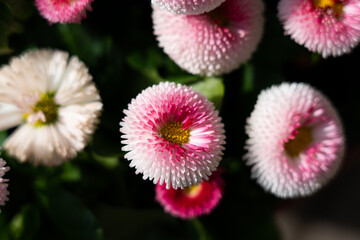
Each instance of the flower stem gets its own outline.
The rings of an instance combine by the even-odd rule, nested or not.
[[[199,237],[199,240],[211,240],[211,239],[210,235],[209,235],[204,227],[204,226],[199,219],[195,218],[190,221],[192,222],[194,227],[198,233]]]

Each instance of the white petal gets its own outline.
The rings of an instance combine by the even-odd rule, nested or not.
[[[14,105],[2,103],[0,103],[0,130],[4,130],[18,125],[22,122],[23,117],[22,113],[20,109]]]

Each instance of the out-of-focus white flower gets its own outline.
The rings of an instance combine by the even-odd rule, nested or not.
[[[0,131],[20,125],[11,134],[5,142],[4,146],[8,153],[16,157],[21,161],[30,161],[36,165],[41,164],[51,166],[60,164],[64,161],[75,157],[85,146],[90,135],[95,129],[102,106],[98,92],[86,67],[77,57],[68,58],[68,54],[62,51],[46,50],[33,50],[12,59],[9,65],[3,66],[0,70]]]

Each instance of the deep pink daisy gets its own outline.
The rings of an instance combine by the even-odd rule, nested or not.
[[[156,5],[165,10],[178,14],[196,15],[211,11],[212,10],[218,7],[218,6],[226,0],[201,0],[203,1],[195,0],[152,0],[151,2],[155,5]]]
[[[284,26],[285,34],[290,35],[298,44],[303,45],[311,51],[319,53],[325,58],[329,56],[338,56],[351,51],[360,41],[360,0],[281,0],[278,5],[279,17]]]
[[[5,167],[6,163],[1,157],[0,159],[0,204],[1,206],[5,205],[5,201],[8,201],[8,197],[9,193],[7,189],[8,185],[8,183],[7,185],[8,180],[3,178],[4,174],[9,170],[9,167]],[[1,213],[1,209],[0,211]]]
[[[310,195],[326,183],[337,171],[343,158],[345,140],[341,122],[336,111],[326,97],[309,85],[302,83],[284,83],[279,86],[274,86],[269,89],[262,91],[258,98],[255,108],[247,122],[246,131],[249,137],[246,143],[248,153],[245,157],[249,165],[253,165],[252,170],[252,176],[267,190],[279,197],[285,198]]]
[[[58,22],[63,24],[68,23],[80,23],[83,18],[86,18],[86,11],[88,10],[92,11],[91,4],[94,0],[35,0],[35,4],[39,11],[41,15],[51,23],[56,23]]]
[[[166,188],[182,188],[200,183],[214,172],[222,158],[225,141],[224,127],[213,104],[202,95],[191,88],[178,84],[163,82],[143,90],[128,106],[128,110],[123,110],[126,116],[120,123],[124,147],[122,151],[129,151],[124,157],[131,161],[130,167],[136,167],[136,173],[142,173],[144,179],[150,178],[155,183],[161,184],[166,183]]]
[[[223,191],[224,183],[218,172],[217,172],[212,175],[208,181],[205,181],[195,186],[188,187],[184,189],[168,189],[163,185],[156,184],[156,200],[164,207],[165,211],[171,214],[171,215],[185,219],[189,219],[197,217],[203,215],[208,214],[217,206],[223,195]]]
[[[208,13],[194,16],[173,14],[154,6],[153,16],[154,32],[159,42],[159,46],[183,69],[193,74],[212,76],[230,72],[249,59],[259,43],[263,30],[263,12],[264,6],[261,0],[228,0],[219,7]]]

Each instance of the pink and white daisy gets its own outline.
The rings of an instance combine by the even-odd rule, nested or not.
[[[95,129],[102,106],[98,92],[86,67],[77,57],[70,57],[65,52],[53,50],[33,50],[12,59],[9,64],[0,68],[0,130],[8,129],[20,125],[10,135],[4,143],[4,147],[8,153],[18,158],[21,162],[30,161],[36,165],[41,164],[51,166],[60,164],[64,161],[75,157],[85,146],[90,135]]]
[[[210,213],[218,204],[221,199],[223,194],[224,182],[219,173],[215,172],[210,178],[210,179],[199,184],[188,187],[184,189],[166,189],[165,185],[156,184],[156,200],[164,207],[165,211],[176,217],[185,219],[189,219],[201,216]]]
[[[154,32],[160,45],[169,56],[173,60],[183,69],[193,74],[204,75],[208,76],[225,74],[232,71],[248,60],[256,49],[262,35],[264,22],[263,15],[264,6],[262,0],[227,0],[221,6],[210,12],[205,14],[191,16],[189,15],[176,15],[163,10],[153,5],[153,20]]]
[[[152,0],[151,2],[161,8],[170,12],[177,14],[196,15],[211,11],[212,10],[218,7],[222,3],[226,0],[201,0],[203,1],[195,0]]]
[[[326,97],[309,85],[302,83],[284,83],[279,86],[274,86],[260,93],[255,108],[247,122],[246,131],[249,137],[246,143],[247,154],[245,157],[247,164],[252,165],[252,177],[257,179],[258,183],[264,188],[279,197],[286,198],[311,195],[335,175],[343,158],[345,141],[341,122],[336,111]]]
[[[129,151],[124,157],[131,161],[130,167],[136,167],[136,173],[143,173],[143,179],[153,180],[154,184],[161,184],[166,183],[166,188],[182,188],[198,184],[205,180],[215,171],[222,157],[225,142],[224,127],[213,104],[202,95],[191,88],[178,84],[163,82],[143,90],[129,105],[128,110],[124,110],[125,116],[120,123],[124,147],[122,151]]]
[[[9,193],[7,189],[8,186],[7,181],[8,183],[8,179],[5,179],[3,178],[5,173],[6,172],[10,169],[9,167],[5,167],[6,163],[1,157],[0,160],[0,206],[4,206],[5,205],[5,201],[6,201],[10,200],[8,198]],[[1,214],[1,210],[0,208],[0,212]]]
[[[91,4],[94,0],[35,0],[35,4],[39,11],[41,15],[51,23],[56,23],[58,22],[63,24],[68,23],[80,23],[82,19],[86,18],[86,10],[92,11]]]
[[[284,26],[285,34],[290,35],[298,44],[303,45],[311,51],[319,53],[325,58],[329,56],[338,56],[351,51],[360,41],[360,1],[356,0],[281,0],[278,5],[279,17]]]

